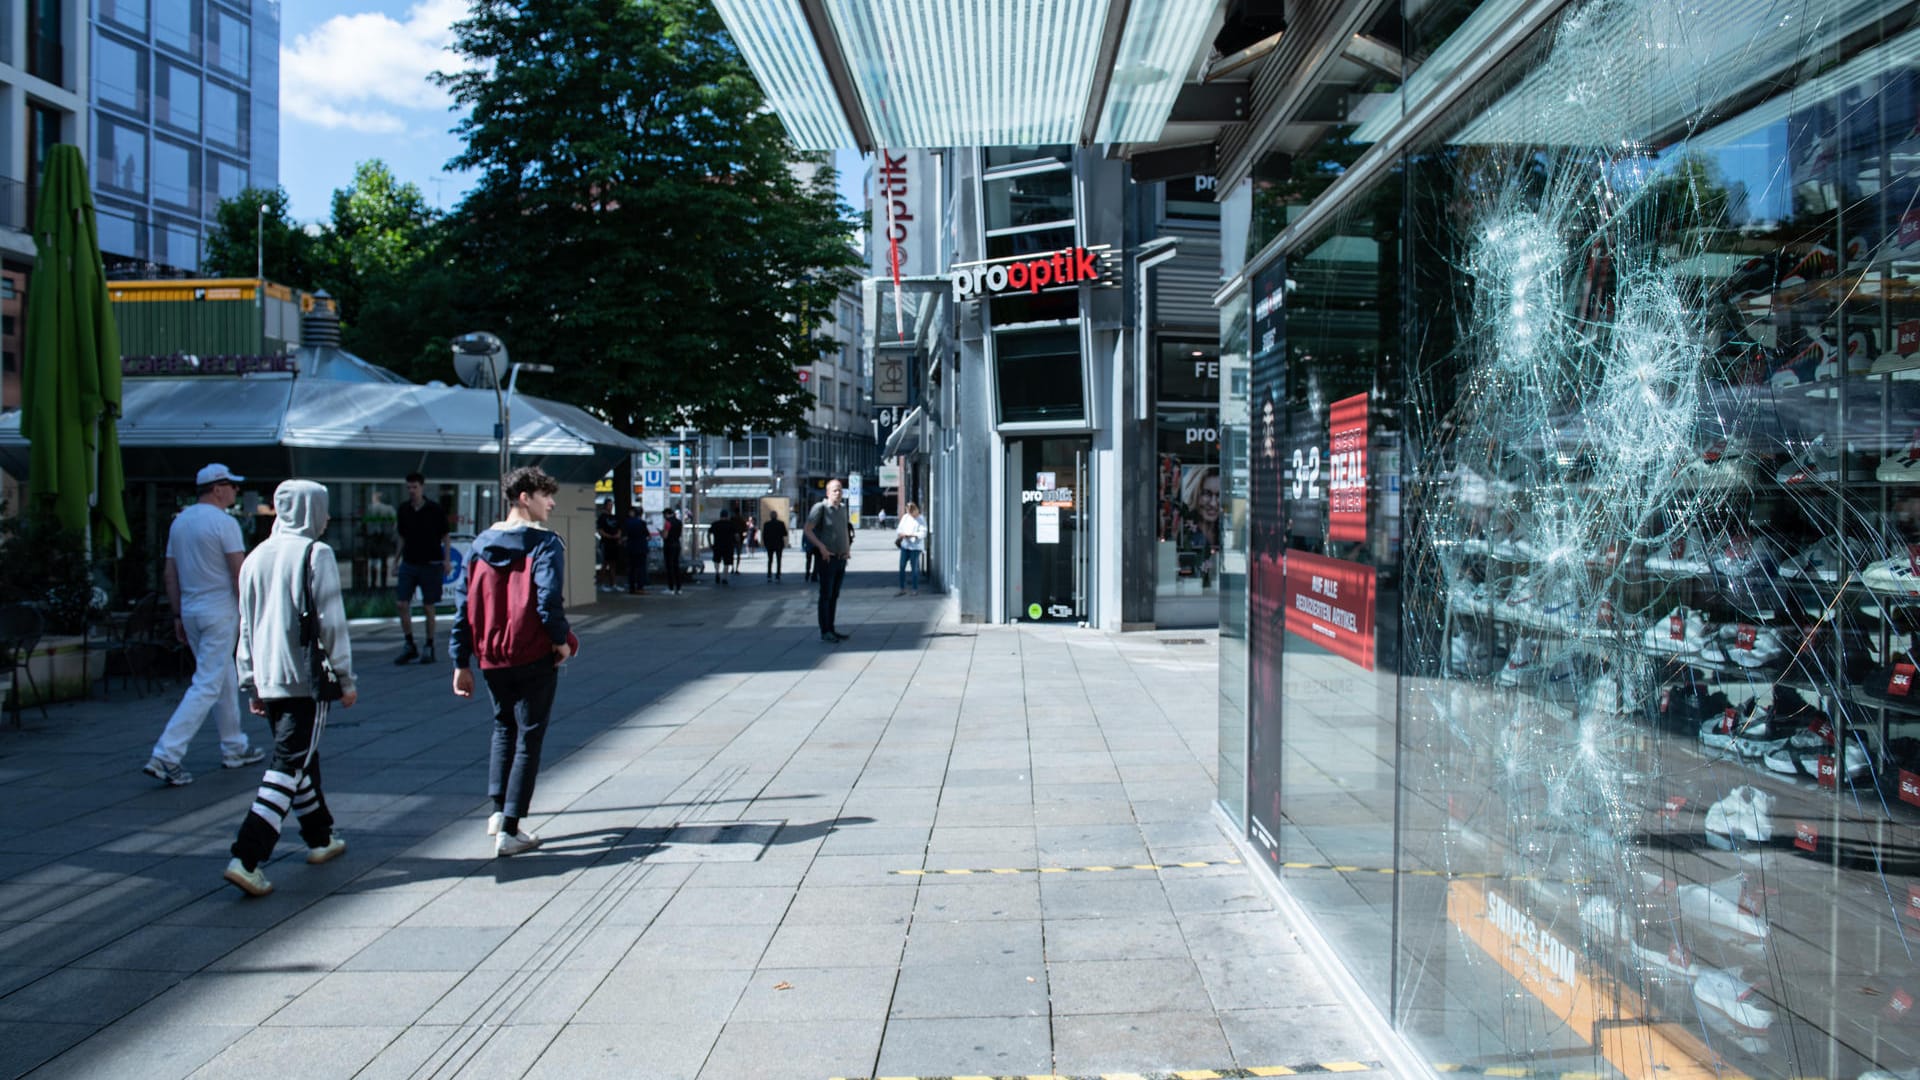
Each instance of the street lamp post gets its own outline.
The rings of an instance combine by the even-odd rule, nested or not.
[[[551,373],[556,369],[549,364],[510,362],[504,345],[496,335],[484,332],[472,332],[455,338],[452,343],[456,373],[465,385],[476,388],[489,385],[496,395],[497,415],[495,434],[499,458],[499,475],[503,486],[507,472],[511,471],[510,456],[511,433],[510,418],[512,398],[517,389],[517,377],[523,370],[538,373]]]

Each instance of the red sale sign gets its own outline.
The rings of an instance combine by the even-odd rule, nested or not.
[[[1883,1010],[1883,1015],[1889,1019],[1898,1021],[1905,1020],[1913,1015],[1914,999],[1905,989],[1895,990],[1891,997],[1887,1009]]]
[[[1913,805],[1920,806],[1920,775],[1902,769],[1899,773],[1899,799]]]
[[[1297,551],[1285,552],[1286,629],[1368,670],[1374,670],[1374,592],[1377,573],[1374,568]]]
[[[1909,884],[1908,889],[1908,906],[1905,910],[1908,916],[1920,920],[1920,885]]]
[[[1368,395],[1363,393],[1332,403],[1329,416],[1329,537],[1337,541],[1365,541],[1367,537],[1367,485]]]
[[[1813,852],[1818,850],[1819,834],[1818,829],[1808,822],[1800,821],[1796,823],[1793,843],[1796,848],[1804,851]]]

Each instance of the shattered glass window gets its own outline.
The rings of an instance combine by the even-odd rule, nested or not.
[[[1870,0],[1599,0],[1574,4],[1489,92],[1405,161],[1408,311],[1381,349],[1405,348],[1407,497],[1401,608],[1393,1017],[1433,1061],[1631,1076],[1908,1077],[1920,1056],[1920,561],[1920,27],[1913,4]],[[1377,827],[1378,810],[1348,784],[1347,828]],[[1289,365],[1304,364],[1296,301]],[[1365,387],[1348,380],[1321,393],[1329,401]],[[1348,831],[1352,862],[1369,847]]]

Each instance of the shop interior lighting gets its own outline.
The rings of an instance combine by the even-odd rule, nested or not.
[[[1904,0],[1831,0],[1813,20],[1802,0],[1700,0],[1683,8],[1664,0],[1648,0],[1618,9],[1610,40],[1641,42],[1642,49],[1616,51],[1608,62],[1639,69],[1607,76],[1640,88],[1629,127],[1614,133],[1623,140],[1648,140],[1687,121],[1734,93],[1791,68],[1803,56],[1816,55],[1906,6]],[[1448,142],[1458,145],[1592,146],[1597,133],[1587,107],[1579,103],[1593,74],[1580,64],[1564,63],[1538,67],[1515,88]],[[1791,96],[1811,102],[1804,85]]]
[[[1095,141],[1101,143],[1152,142],[1160,136],[1210,22],[1214,0],[1133,0],[1128,9],[1125,27],[1111,73]]]
[[[796,0],[714,0],[715,6],[795,146],[803,150],[826,150],[857,145],[802,9]]]
[[[716,7],[796,147],[806,150],[1072,144],[1084,142],[1149,142],[1159,138],[1211,20],[1215,0],[715,0]]]

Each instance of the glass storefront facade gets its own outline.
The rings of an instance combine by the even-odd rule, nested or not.
[[[1374,1002],[1434,1066],[1510,1067],[1611,1076],[1885,1077],[1913,1075],[1920,1041],[1920,475],[1920,4],[1603,0],[1567,4],[1464,91],[1447,84],[1531,4],[1403,2],[1369,20],[1369,33],[1434,67],[1346,85],[1315,152],[1294,154],[1287,175],[1360,158],[1388,137],[1400,150],[1361,179],[1333,179],[1319,216],[1253,172],[1253,245],[1281,236],[1221,305],[1221,802]]]

